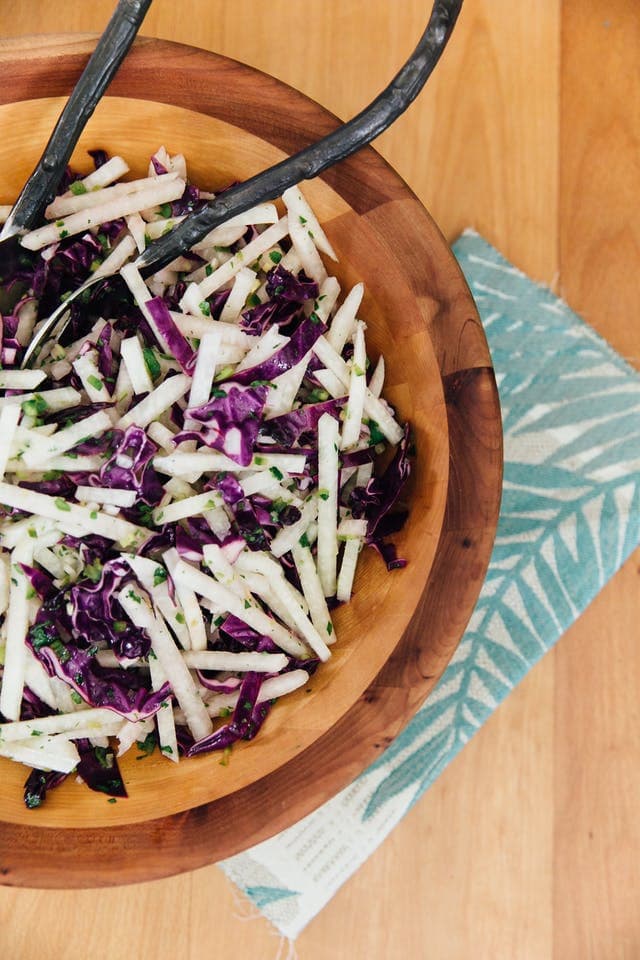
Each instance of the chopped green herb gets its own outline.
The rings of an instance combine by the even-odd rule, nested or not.
[[[80,181],[76,181],[71,183],[69,188],[72,194],[77,196],[85,194],[88,192],[86,186]]]
[[[71,508],[69,504],[63,498],[57,497],[54,502],[57,509],[66,512],[70,512]]]
[[[269,253],[269,257],[273,263],[278,264],[282,258],[282,254],[278,251],[274,250]]]
[[[305,225],[307,223],[307,219],[301,215],[299,215],[299,222],[303,225]]]
[[[103,567],[99,560],[96,559],[94,563],[85,565],[84,570],[84,575],[94,583],[98,583],[101,579]]]
[[[130,599],[134,601],[134,602],[141,603],[141,597],[132,589],[130,589],[127,593],[127,595]]]
[[[223,766],[228,766],[232,750],[231,745],[223,750],[221,760],[220,758],[219,764]]]
[[[111,804],[115,804],[117,801],[118,800],[114,797],[111,797],[107,799],[107,802]]]
[[[55,224],[57,228],[64,227],[64,220],[57,220]]]
[[[380,430],[376,420],[369,419],[368,423],[370,434],[369,445],[376,445],[385,441],[385,436]]]
[[[84,702],[81,696],[73,689],[70,694],[71,699],[76,705],[80,705]]]
[[[25,401],[21,404],[22,412],[27,416],[37,418],[48,411],[48,406],[46,400],[41,395],[37,394],[30,399]]]
[[[246,599],[244,601],[244,607],[245,609],[249,609],[251,606],[250,600]]]
[[[310,319],[312,323],[317,324],[322,323],[321,319],[318,314],[314,311],[310,314],[309,319]]]
[[[97,390],[101,391],[104,386],[102,382],[99,378],[94,375],[89,375],[87,378],[87,382]]]
[[[62,471],[56,470],[46,471],[43,475],[43,480],[48,482],[58,480],[62,475]]]
[[[167,745],[165,745],[160,747],[161,752],[165,753],[166,754],[173,754],[173,750],[171,746]]]
[[[205,270],[205,275],[210,277],[213,272],[213,267],[210,263],[206,265]]]
[[[308,548],[310,547],[310,543],[306,534],[307,533],[303,533],[301,537],[299,539],[299,545],[302,547]]]
[[[318,493],[319,497],[324,501],[328,500],[330,495],[328,490],[325,488],[319,488]]]
[[[114,633],[120,634],[126,631],[128,625],[126,621],[117,620],[113,622]]]
[[[360,365],[356,364],[353,364],[352,367],[353,372],[358,376],[364,376],[365,372]]]
[[[210,305],[207,300],[204,300],[199,303],[199,308],[204,316],[209,317],[211,316],[211,312]]]
[[[69,231],[65,229],[63,229],[59,231],[59,235],[60,239],[64,239],[68,237],[69,235]]]
[[[283,473],[275,466],[271,466],[268,471],[279,481],[283,479]]]
[[[219,715],[221,718],[225,718],[230,716],[233,712],[233,708],[229,707],[224,707],[219,711]]]
[[[98,511],[94,510],[93,509],[90,513],[90,519],[95,520],[99,519],[98,518]]]
[[[247,306],[251,307],[255,307],[261,305],[261,301],[259,297],[256,293],[251,293],[247,298]]]
[[[266,463],[265,458],[259,455],[255,455],[253,459],[256,466],[262,466]]]
[[[224,622],[225,618],[224,616],[217,616],[214,621],[214,626],[219,627]]]
[[[185,624],[185,618],[182,612],[178,611],[175,616],[176,621],[180,624]]]
[[[137,760],[145,758],[153,753],[157,744],[157,740],[155,731],[151,731],[145,738],[143,741],[136,741],[136,744],[142,753],[142,755],[136,757]]]
[[[162,567],[158,566],[154,572],[153,583],[154,587],[159,585],[167,580],[167,572]]]
[[[33,538],[37,538],[38,535],[36,530],[32,528],[29,528],[28,533],[29,537]]]
[[[31,731],[31,736],[43,736],[42,731],[34,729],[34,730]]]
[[[172,209],[170,203],[162,203],[159,207],[159,211],[161,216],[166,219],[170,218],[172,215]]]
[[[143,347],[142,349],[144,361],[149,374],[154,382],[161,374],[161,367],[156,357],[154,350],[150,347]]]
[[[331,621],[328,621],[327,624],[326,630],[328,635],[331,636],[333,632],[333,626]]]

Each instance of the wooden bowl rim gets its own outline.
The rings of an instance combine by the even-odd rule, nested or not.
[[[395,732],[410,718],[444,669],[459,640],[478,593],[488,561],[498,518],[499,492],[483,512],[480,532],[475,517],[472,529],[461,528],[446,517],[441,543],[452,533],[459,542],[468,540],[468,532],[478,539],[479,547],[474,557],[475,575],[453,634],[444,632],[439,642],[438,673],[430,673],[412,684],[411,696],[399,696],[392,721],[375,704],[404,657],[423,653],[415,629],[406,631],[393,656],[350,712],[305,752],[259,782],[263,797],[274,796],[272,814],[261,824],[252,823],[251,796],[255,784],[218,801],[178,814],[139,824],[99,829],[47,829],[10,824],[0,824],[0,873],[4,883],[30,886],[93,886],[150,879],[192,869],[228,855],[269,836],[303,816],[339,790],[368,765]],[[483,418],[492,425],[491,442],[484,453],[492,477],[488,485],[499,491],[501,478],[501,437],[499,405],[486,341],[482,333],[466,358],[464,345],[459,346],[459,362],[450,370],[451,356],[444,350],[439,356],[446,402],[455,405],[457,415],[468,393],[483,393]],[[326,110],[297,90],[251,67],[210,52],[169,41],[141,38],[135,45],[112,90],[115,95],[126,81],[127,67],[138,66],[150,52],[166,50],[186,52],[200,64],[237,65],[247,76],[256,74],[313,109],[322,126],[330,128],[340,122]],[[327,737],[342,749],[342,760],[331,773],[330,787],[298,782],[296,770],[309,763],[309,756],[326,747]],[[357,171],[359,163],[382,172],[380,176],[393,182],[398,197],[410,198],[419,203],[391,167],[370,147],[345,163]],[[455,260],[424,208],[419,206],[434,240],[448,259],[468,299],[467,308],[481,332],[473,301]],[[65,55],[77,73],[93,45],[93,35],[73,36],[73,52]],[[289,818],[281,808],[282,790],[288,780],[297,784],[295,815]],[[36,37],[38,53],[45,59],[67,40],[65,35]],[[0,42],[0,62],[11,58],[29,38],[14,38]],[[243,840],[221,837],[220,823],[243,825],[247,829]],[[438,593],[433,569],[422,599],[427,606],[430,593]],[[446,511],[451,515],[454,499],[460,497],[460,485],[453,491],[451,477]],[[341,171],[332,170],[322,177],[334,187],[341,179]],[[51,858],[60,854],[62,845],[74,852],[52,867]],[[468,567],[469,550],[455,558],[461,572]],[[463,437],[451,451],[452,460],[465,449]],[[3,102],[34,98],[26,96],[0,97]],[[366,744],[359,743],[356,731],[366,731]],[[475,420],[472,409],[465,414],[469,421]],[[95,872],[100,862],[100,848],[104,869]],[[174,833],[174,842],[167,840],[166,833]],[[466,495],[473,497],[474,489],[466,489]],[[137,92],[136,99],[146,98]]]

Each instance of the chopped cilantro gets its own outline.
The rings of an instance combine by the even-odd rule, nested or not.
[[[176,621],[180,624],[185,624],[185,618],[182,612],[178,611],[175,616]]]
[[[310,547],[310,543],[306,534],[307,533],[303,533],[301,537],[299,539],[299,545],[302,547],[306,547],[306,548]]]
[[[85,194],[88,192],[86,186],[80,181],[76,181],[71,183],[69,188],[72,194],[77,196]]]
[[[153,348],[149,347],[143,347],[142,349],[145,365],[153,382],[161,375],[161,367],[157,359]]]
[[[333,626],[331,621],[328,621],[327,624],[326,630],[328,635],[331,636],[333,632]]]
[[[199,308],[204,315],[204,316],[209,317],[211,316],[211,312],[210,305],[207,300],[203,300],[203,301],[199,303]]]
[[[125,621],[117,620],[113,624],[113,628],[115,633],[120,634],[126,631],[128,625]]]
[[[87,377],[87,382],[97,390],[101,391],[104,386],[102,382],[99,378],[92,374]]]
[[[99,519],[98,518],[98,511],[94,510],[93,509],[90,513],[90,519],[95,520]]]
[[[159,566],[154,570],[153,583],[154,586],[158,586],[167,580],[167,572],[161,567]]]
[[[64,239],[68,237],[69,235],[69,231],[65,229],[63,229],[59,231],[59,235],[60,239]]]
[[[172,209],[170,203],[162,203],[159,208],[160,215],[165,219],[169,219],[172,215]]]
[[[278,480],[282,480],[284,475],[276,466],[271,466],[268,471]]]
[[[71,508],[69,504],[63,498],[57,497],[54,502],[57,509],[66,512],[70,512]]]
[[[269,257],[273,263],[278,264],[282,258],[282,254],[278,251],[274,250],[269,253]]]
[[[157,742],[155,731],[151,731],[145,738],[143,741],[136,741],[136,744],[142,755],[136,757],[137,760],[142,759],[150,755],[154,752]]]
[[[141,598],[133,589],[129,589],[128,593],[127,591],[127,596],[132,600],[137,603],[141,603]]]
[[[210,263],[206,265],[205,270],[205,275],[210,277],[213,272],[213,267]]]
[[[325,488],[319,488],[318,493],[319,497],[324,501],[328,500],[330,495],[328,490]]]
[[[165,753],[166,754],[173,754],[173,750],[171,746],[167,745],[165,745],[160,747],[161,752]]]
[[[78,705],[82,704],[84,702],[81,696],[75,690],[71,690],[70,696],[73,702]]]

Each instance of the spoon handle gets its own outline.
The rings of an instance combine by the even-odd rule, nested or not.
[[[47,204],[51,201],[78,139],[95,108],[131,46],[152,0],[120,0],[112,16],[58,120],[40,160],[22,190],[0,235],[3,239],[31,228],[39,221]]]
[[[261,202],[274,199],[282,194],[284,190],[304,180],[314,177],[369,143],[392,124],[406,109],[419,93],[440,58],[455,24],[463,0],[435,0],[428,24],[417,46],[409,59],[379,96],[356,116],[325,137],[269,169],[226,191],[199,211],[191,214],[166,236],[152,242],[138,258],[136,265],[147,275],[161,268],[194,245],[219,224]]]

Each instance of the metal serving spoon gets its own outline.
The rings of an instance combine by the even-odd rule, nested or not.
[[[42,217],[44,209],[53,198],[72,152],[82,132],[104,92],[129,50],[144,18],[152,0],[120,0],[77,84],[65,105],[42,155],[22,190],[0,233],[0,276],[6,276],[13,272],[18,257],[26,253],[20,245],[20,235],[32,228]]]
[[[267,170],[226,191],[200,210],[188,216],[168,234],[150,243],[134,263],[145,277],[153,274],[200,241],[213,229],[230,218],[261,202],[277,198],[286,189],[304,180],[311,179],[368,144],[391,125],[406,109],[419,93],[440,58],[456,22],[463,0],[436,0],[427,27],[412,55],[390,83],[378,97],[354,118],[320,140]],[[123,294],[127,287],[117,274],[110,277],[91,278],[76,290],[44,321],[26,350],[21,366],[30,366],[46,340],[61,335],[69,321],[69,303],[98,282],[122,283]]]

